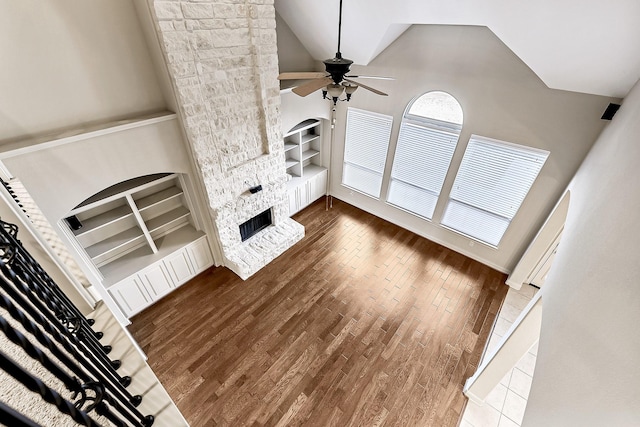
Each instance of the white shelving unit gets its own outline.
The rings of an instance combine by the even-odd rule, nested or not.
[[[297,125],[286,134],[284,136],[284,141],[287,172],[292,176],[303,177],[305,168],[313,165],[317,166],[321,166],[322,160],[320,155],[322,150],[321,129],[321,120],[310,119],[304,121]]]
[[[126,181],[108,188],[89,198],[72,210],[68,216],[75,216],[82,226],[76,230],[68,229],[87,256],[83,258],[93,265],[103,279],[102,285],[114,298],[126,316],[130,317],[213,264],[213,259],[205,236],[192,214],[192,208],[183,177],[178,174],[155,174]]]
[[[314,201],[326,194],[327,176],[327,169],[322,163],[323,142],[322,137],[322,121],[315,119],[308,119],[297,125],[284,135],[284,143],[287,173],[291,176],[288,186],[290,209],[290,216],[307,206]]]

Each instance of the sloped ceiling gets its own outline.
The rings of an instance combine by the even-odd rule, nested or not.
[[[539,0],[524,2],[493,0],[343,0],[343,24],[341,50],[344,56],[365,66],[413,24],[475,25],[488,27],[551,88],[623,98],[640,77],[640,0],[616,0],[609,2],[590,0]],[[339,0],[275,0],[276,10],[314,58],[320,60],[334,57],[337,45]]]

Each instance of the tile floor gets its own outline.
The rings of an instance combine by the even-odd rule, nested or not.
[[[532,381],[535,365],[538,345],[536,344],[529,351],[503,379],[488,396],[483,407],[469,401],[459,427],[519,427],[522,421]],[[511,326],[518,316],[538,290],[531,286],[524,285],[519,291],[509,289],[490,338],[486,354],[496,345]]]

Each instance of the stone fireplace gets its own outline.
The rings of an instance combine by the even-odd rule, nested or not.
[[[224,3],[180,0],[148,0],[174,89],[184,128],[207,193],[211,216],[215,225],[226,266],[245,279],[267,264],[303,237],[304,227],[289,218],[283,143],[279,107],[278,64],[273,0],[228,0]],[[268,209],[272,212],[272,225],[243,242],[239,230],[240,224]],[[262,191],[251,193],[249,189],[261,184]]]

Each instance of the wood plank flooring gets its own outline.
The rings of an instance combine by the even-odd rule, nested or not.
[[[505,275],[349,205],[334,199],[333,209],[326,211],[324,198],[293,217],[306,227],[306,238],[245,282],[225,268],[212,268],[134,318],[130,330],[149,357],[148,362],[192,426],[456,426],[466,399],[462,393],[463,382],[475,371],[495,317],[507,291]]]

